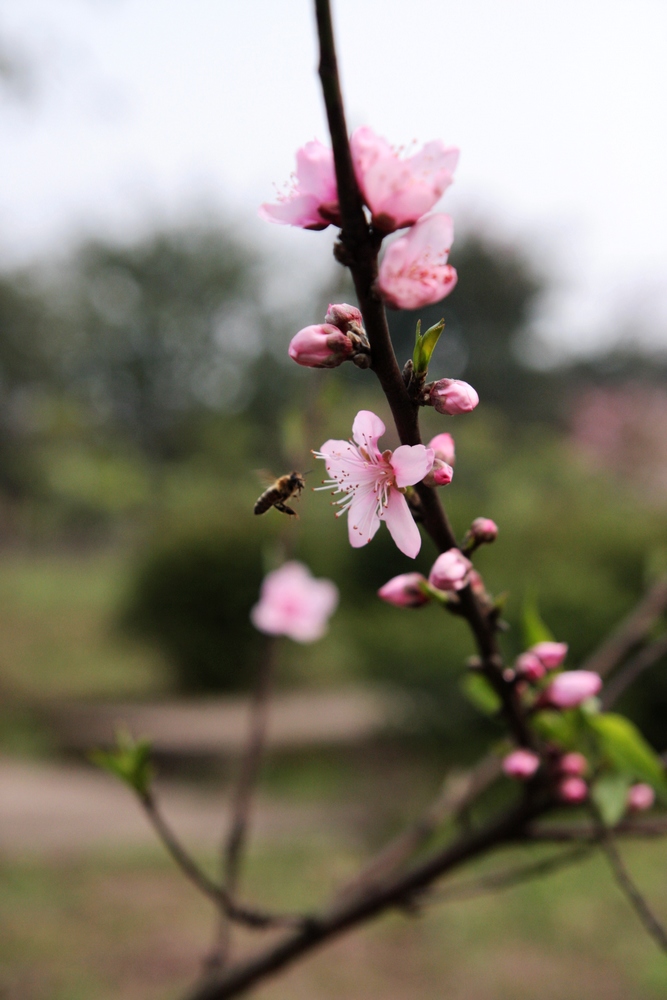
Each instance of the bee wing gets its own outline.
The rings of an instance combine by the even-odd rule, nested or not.
[[[277,477],[270,472],[264,469],[254,469],[254,476],[262,486],[266,488],[272,486],[276,480]]]

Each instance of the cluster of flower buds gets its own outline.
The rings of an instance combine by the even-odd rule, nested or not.
[[[584,778],[588,770],[588,762],[583,754],[574,751],[565,754],[558,759],[556,765],[557,782],[556,787],[557,797],[564,803],[576,804],[585,800],[588,795],[588,785]]]
[[[443,601],[446,595],[452,595],[475,581],[481,583],[481,579],[474,569],[471,562],[457,549],[453,548],[438,556],[427,579],[422,574],[416,573],[403,574],[391,579],[378,591],[379,596],[388,603],[398,607],[416,607],[424,605],[433,598]]]
[[[541,679],[548,671],[561,666],[567,654],[568,648],[566,643],[543,641],[533,646],[518,657],[515,666],[517,675],[530,682],[535,682]]]
[[[370,348],[365,334],[361,312],[354,306],[343,303],[329,305],[324,324],[312,325],[301,330],[293,337],[288,350],[289,356],[297,363],[303,366],[318,368],[334,368],[349,359],[359,367],[366,368],[370,365]]]
[[[394,308],[415,309],[440,300],[452,291],[456,283],[456,272],[447,261],[453,238],[453,225],[450,216],[440,213],[429,214],[451,183],[458,159],[458,150],[439,141],[428,142],[416,155],[404,156],[368,127],[361,127],[352,134],[350,146],[357,184],[371,216],[374,229],[383,235],[411,226],[406,235],[393,242],[386,252],[379,271],[378,288],[385,301]],[[290,189],[278,195],[277,203],[261,205],[260,217],[275,223],[319,230],[330,224],[340,225],[340,211],[333,155],[332,151],[317,141],[308,143],[296,153],[297,166]]]

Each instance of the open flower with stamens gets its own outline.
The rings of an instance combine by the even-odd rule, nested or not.
[[[405,488],[421,481],[433,465],[434,451],[422,445],[402,445],[393,451],[380,452],[377,441],[385,432],[385,425],[379,417],[370,411],[361,410],[353,422],[353,441],[327,440],[315,456],[324,459],[330,478],[321,489],[335,486],[334,494],[341,492],[348,495],[336,502],[342,506],[337,516],[347,512],[350,544],[354,547],[361,547],[370,541],[378,530],[381,521],[385,521],[395,543],[403,553],[412,558],[418,554],[421,544],[421,537],[404,495]]]
[[[333,151],[315,139],[298,150],[296,155],[297,165],[291,187],[284,193],[278,193],[277,204],[264,203],[259,210],[260,217],[267,221],[283,225],[289,225],[314,230],[324,229],[331,223],[340,224],[337,188],[333,156]]]

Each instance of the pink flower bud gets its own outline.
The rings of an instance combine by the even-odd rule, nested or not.
[[[494,542],[498,533],[498,528],[494,521],[488,518],[480,517],[474,520],[471,525],[470,533],[478,544]]]
[[[538,755],[530,750],[522,749],[517,749],[505,757],[502,764],[502,768],[505,774],[511,778],[524,781],[532,777],[538,769],[540,765],[540,759]]]
[[[588,767],[588,763],[584,755],[578,752],[570,752],[563,755],[558,764],[558,769],[561,774],[567,776],[579,777],[586,773]]]
[[[638,783],[631,786],[628,791],[627,802],[628,809],[631,811],[644,811],[650,809],[653,805],[655,801],[655,793],[653,788],[649,785],[645,783]]]
[[[565,803],[572,804],[583,802],[588,797],[588,788],[587,784],[581,777],[575,776],[569,776],[562,779],[557,786],[557,793],[560,800]]]
[[[443,591],[457,591],[462,589],[469,583],[469,574],[472,569],[472,563],[455,547],[438,556],[432,568],[429,577],[429,583],[436,588]]]
[[[419,607],[429,602],[430,597],[421,590],[420,585],[427,582],[422,574],[415,572],[411,572],[394,577],[379,589],[378,594],[381,599],[397,607]]]
[[[334,325],[339,328],[342,332],[347,333],[352,329],[356,332],[363,331],[363,320],[361,312],[358,308],[345,303],[340,304],[329,304],[327,313],[325,317],[325,323]]]
[[[544,666],[540,659],[529,651],[523,653],[517,658],[516,665],[516,672],[530,682],[534,682],[541,679],[545,675],[546,671]]]
[[[545,692],[545,698],[547,702],[555,707],[566,709],[573,708],[579,705],[585,700],[598,694],[602,685],[601,677],[597,673],[581,670],[573,670],[562,673],[555,677]]]
[[[433,383],[430,390],[430,402],[439,413],[453,415],[472,411],[479,404],[479,397],[476,391],[467,383],[461,380],[444,378]]]
[[[428,486],[433,487],[437,487],[449,484],[452,480],[453,476],[453,468],[442,460],[435,457],[432,468],[423,481]]]
[[[290,343],[288,352],[290,357],[299,364],[303,366],[321,368],[335,368],[352,355],[354,348],[350,339],[335,326],[327,324],[309,326],[303,329],[295,335]]]
[[[545,641],[532,646],[529,651],[539,658],[542,663],[547,670],[553,669],[561,665],[567,655],[568,645],[564,643]]]
[[[429,443],[428,447],[434,450],[436,458],[437,458],[451,466],[455,465],[455,443],[451,434],[445,432],[435,436]]]

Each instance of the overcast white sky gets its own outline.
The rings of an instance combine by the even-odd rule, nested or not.
[[[558,283],[543,322],[557,345],[592,345],[622,326],[639,310],[648,337],[667,347],[667,2],[655,0],[333,0],[350,126],[367,123],[396,144],[439,137],[463,150],[457,178],[442,204],[458,220],[483,219],[494,231],[525,240]],[[0,2],[0,31],[35,63],[36,94],[30,103],[0,105],[0,250],[18,259],[68,244],[78,233],[100,229],[126,236],[158,218],[176,218],[208,203],[223,206],[280,255],[298,254],[297,281],[326,263],[331,245],[329,236],[271,227],[256,220],[256,207],[291,173],[295,148],[311,138],[327,139],[317,78],[314,27],[310,0],[21,0]]]

